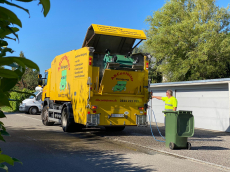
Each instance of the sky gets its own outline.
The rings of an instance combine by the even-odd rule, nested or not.
[[[27,3],[18,2],[16,3],[30,10],[30,17],[25,11],[4,5],[4,6],[16,13],[22,23],[22,27],[18,33],[19,37],[19,41],[8,41],[8,47],[14,50],[13,56],[19,56],[21,50],[24,52],[25,57],[37,63],[40,68],[40,73],[44,74],[45,70],[50,68],[52,61],[56,56],[72,50],[81,48],[88,28],[92,24],[96,24],[143,30],[148,29],[148,23],[144,22],[147,16],[152,16],[153,12],[159,10],[165,4],[165,0],[109,0],[51,0],[51,8],[46,18],[43,16],[41,4],[38,7],[38,1]],[[226,7],[230,3],[229,0],[217,0],[217,5],[221,7]]]

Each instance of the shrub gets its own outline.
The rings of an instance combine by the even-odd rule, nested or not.
[[[21,101],[22,101],[30,96],[30,95],[24,93],[12,92],[10,94],[10,99],[15,101],[10,101],[10,104],[12,108],[12,111],[18,111],[19,109],[19,108]],[[32,90],[30,90],[25,88],[20,91],[24,92],[29,93],[33,93],[36,91]]]

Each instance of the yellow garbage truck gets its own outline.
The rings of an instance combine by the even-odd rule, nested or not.
[[[146,114],[147,104],[149,98],[148,83],[149,56],[141,53],[132,54],[133,49],[142,41],[146,39],[146,35],[142,30],[138,30],[92,24],[88,29],[81,49],[70,51],[55,57],[51,64],[51,68],[45,71],[43,86],[42,100],[44,101],[41,116],[43,124],[47,126],[52,125],[56,122],[61,123],[64,132],[80,131],[83,127],[97,127],[104,126],[106,130],[121,131],[127,126],[147,126]]]

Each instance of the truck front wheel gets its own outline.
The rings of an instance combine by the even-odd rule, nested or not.
[[[75,123],[73,118],[69,118],[69,114],[67,112],[67,107],[65,107],[62,112],[61,122],[63,131],[66,132],[72,132],[81,131],[82,129],[82,125]]]
[[[42,123],[46,126],[51,126],[55,123],[53,122],[48,122],[48,112],[49,114],[48,110],[48,106],[46,105],[42,110],[41,116],[42,118]]]

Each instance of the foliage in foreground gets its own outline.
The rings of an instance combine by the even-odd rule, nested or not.
[[[9,91],[13,88],[22,77],[25,72],[26,68],[37,69],[35,70],[39,71],[39,67],[35,63],[28,59],[12,56],[6,56],[6,53],[14,53],[13,49],[9,48],[7,40],[14,40],[18,39],[17,33],[20,29],[18,27],[22,28],[22,24],[20,20],[15,13],[1,6],[0,7],[0,107],[8,106],[9,107],[11,106],[9,101],[10,95]],[[8,167],[5,164],[7,163],[13,166],[15,162],[22,163],[18,159],[10,157],[10,156],[2,154],[2,152],[0,149],[0,168],[4,169],[4,170],[8,171]],[[43,11],[44,17],[48,14],[50,7],[50,0],[39,0],[39,4],[42,4],[44,10]],[[6,0],[0,0],[0,4],[5,4],[19,8],[23,10],[29,14],[29,10],[26,9],[10,1]],[[2,135],[10,135],[6,131],[4,125],[0,120],[0,140],[5,141]],[[0,118],[6,117],[4,113],[0,109]],[[34,0],[15,0],[18,1],[28,3]],[[12,70],[3,67],[8,66],[15,68]],[[11,37],[12,34],[16,37]]]
[[[24,88],[25,89],[20,90],[20,93],[16,92],[15,91],[18,90],[17,87],[14,87],[14,90],[13,92],[10,92],[10,107],[6,106],[5,107],[1,107],[1,110],[4,112],[12,112],[19,111],[20,102],[29,97],[29,94],[31,94],[35,92],[35,91]]]

